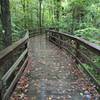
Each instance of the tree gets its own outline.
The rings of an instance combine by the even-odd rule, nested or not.
[[[11,20],[10,9],[10,5],[9,0],[0,0],[1,8],[1,18],[2,28],[2,32],[3,36],[2,34],[3,38],[2,36],[3,40],[4,47],[6,47],[12,44],[12,38],[11,25]]]
[[[54,11],[55,17],[55,23],[56,21],[57,30],[59,30],[59,24],[60,18],[60,14],[61,8],[60,10],[61,6],[61,0],[56,0],[54,1],[55,9],[55,13]]]
[[[21,0],[21,3],[23,8],[24,16],[24,21],[23,19],[24,23],[24,28],[26,28],[26,4],[25,0]]]
[[[42,0],[39,0],[39,22],[40,34],[42,32],[41,27],[42,29]]]

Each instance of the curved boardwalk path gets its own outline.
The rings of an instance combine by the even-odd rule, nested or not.
[[[32,71],[30,75],[30,83],[29,88],[28,95],[33,98],[38,98],[35,100],[51,100],[51,97],[54,100],[67,100],[68,98],[72,100],[80,100],[79,92],[78,91],[76,86],[72,85],[75,81],[77,77],[76,78],[72,72],[70,58],[65,56],[67,54],[61,50],[56,46],[50,42],[46,41],[45,36],[38,36],[36,37],[31,39],[30,41],[31,45],[30,46],[32,54],[32,59],[34,62],[33,61]]]
[[[74,66],[74,62],[70,56],[65,56],[68,55],[65,51],[59,48],[50,42],[45,39],[45,36],[41,35],[30,39],[30,43],[29,51],[30,51],[29,55],[31,59],[30,65],[27,66],[29,66],[31,70],[26,76],[27,76],[29,80],[29,84],[28,89],[26,95],[30,98],[28,99],[17,99],[20,100],[81,100],[81,98],[82,98],[80,94],[86,89],[89,87],[89,83],[85,77],[85,75],[81,72]],[[23,95],[21,95],[22,97],[20,98],[23,98]]]

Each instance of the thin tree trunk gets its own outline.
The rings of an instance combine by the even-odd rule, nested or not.
[[[3,41],[4,47],[6,47],[12,44],[12,37],[11,26],[11,22],[10,9],[10,5],[9,0],[0,0],[1,8],[1,20],[3,31]]]
[[[11,21],[10,8],[10,4],[9,0],[0,0],[1,10],[1,20],[3,32],[2,30],[3,35],[2,33],[3,37],[2,35],[3,40],[3,44],[4,48],[5,48],[12,44],[12,38],[11,25]],[[5,63],[3,67],[4,67],[5,71],[4,73],[8,71],[10,67],[13,63],[13,55],[14,54],[10,55],[10,57]]]
[[[23,19],[24,23],[24,28],[26,28],[26,4],[25,0],[21,0],[21,3],[23,8],[24,16],[24,21]]]
[[[37,7],[37,25],[39,31],[39,9]]]
[[[28,8],[29,10],[29,0],[27,0],[26,4],[27,10],[26,9],[27,15],[27,29],[29,29],[30,23],[29,22],[30,16]]]
[[[44,17],[45,7],[43,7],[42,14],[42,27],[44,27],[44,22],[45,24],[44,20],[45,22]]]
[[[52,9],[52,25],[54,25],[54,7],[52,7],[51,11]],[[53,6],[54,2],[54,1],[52,1],[51,3]]]
[[[42,29],[42,6],[41,8],[42,4],[42,0],[39,0],[39,22],[40,34],[42,32],[41,27]]]
[[[56,5],[55,9],[56,8],[55,14],[56,18],[55,16],[56,19],[57,29],[58,32],[59,30],[59,26],[60,14],[60,7],[61,1],[60,0],[56,0],[54,3],[54,5]]]

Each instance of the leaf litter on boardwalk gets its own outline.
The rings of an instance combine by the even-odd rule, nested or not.
[[[71,84],[71,88],[68,89],[68,92],[72,92],[75,88],[76,89],[80,90],[80,95],[84,98],[88,96],[87,95],[89,96],[88,97],[91,96],[91,99],[89,100],[97,100],[93,98],[99,97],[99,95],[95,89],[94,85],[90,83],[88,79],[87,79],[85,74],[80,71],[79,69],[75,68],[75,66],[72,66],[73,61],[72,63],[71,61],[68,65],[70,69],[69,68],[70,73],[71,73],[78,78],[73,82],[69,84]],[[29,84],[29,80],[27,76],[28,73],[29,75],[32,69],[31,63],[33,63],[33,62],[30,58],[29,61],[28,65],[25,70],[23,75],[19,81],[14,92],[13,93],[11,97],[11,100],[30,100],[30,99],[27,95],[28,88]],[[51,100],[55,99],[56,100],[56,99],[59,100],[71,100],[72,96],[71,98],[71,95],[61,96],[55,97],[54,95],[52,96],[48,96],[48,99],[46,100]],[[63,72],[62,71],[58,69],[58,67],[56,67],[56,69],[51,71],[54,73],[57,69],[57,71],[59,70],[59,73]],[[44,64],[46,64],[46,62],[41,60],[40,62]],[[36,68],[35,67],[35,71],[41,70],[42,69]],[[35,87],[40,87],[36,85],[38,85],[36,81],[36,84],[33,84],[37,86]],[[32,100],[36,100],[36,96],[35,98],[34,96]],[[60,68],[64,69],[65,67],[63,66]],[[50,85],[50,81],[47,80],[49,79],[45,79],[49,82]],[[57,88],[57,89],[59,93],[59,88]],[[57,66],[61,66],[58,64],[57,64]],[[51,80],[51,85],[53,82]],[[57,78],[55,79],[59,79],[59,80],[61,79]],[[55,84],[57,85],[57,83],[53,83]],[[89,93],[87,94],[86,95],[86,92]],[[41,75],[43,74],[41,73],[40,73]],[[62,82],[61,84],[63,85]],[[55,66],[55,63],[54,64]]]

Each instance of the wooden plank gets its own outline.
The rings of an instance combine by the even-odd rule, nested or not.
[[[55,37],[55,36],[50,35],[50,37],[54,38],[59,41],[63,43],[68,45],[69,46],[69,44],[67,44],[67,41],[64,41],[60,39]],[[77,49],[72,46],[69,47],[72,47],[73,49]]]
[[[26,41],[27,41],[29,37],[28,34],[29,33],[27,33],[24,38],[21,39],[10,46],[9,46],[0,52],[0,60],[1,60],[10,53],[15,50],[18,46],[22,44]]]
[[[2,94],[2,89],[3,85],[1,79],[0,82],[0,100],[2,100],[2,96],[1,98]]]
[[[9,87],[6,91],[6,92],[3,97],[2,100],[8,100],[8,99],[10,96],[16,84],[20,78],[23,73],[23,72],[28,61],[28,58],[27,58],[22,66],[17,74]]]
[[[16,69],[17,65],[18,66],[25,56],[27,54],[28,50],[26,49],[17,60],[13,65],[3,77],[1,80],[3,81],[3,84],[6,84],[6,82],[12,74]]]
[[[3,85],[1,79],[0,82],[0,90],[1,90]]]

